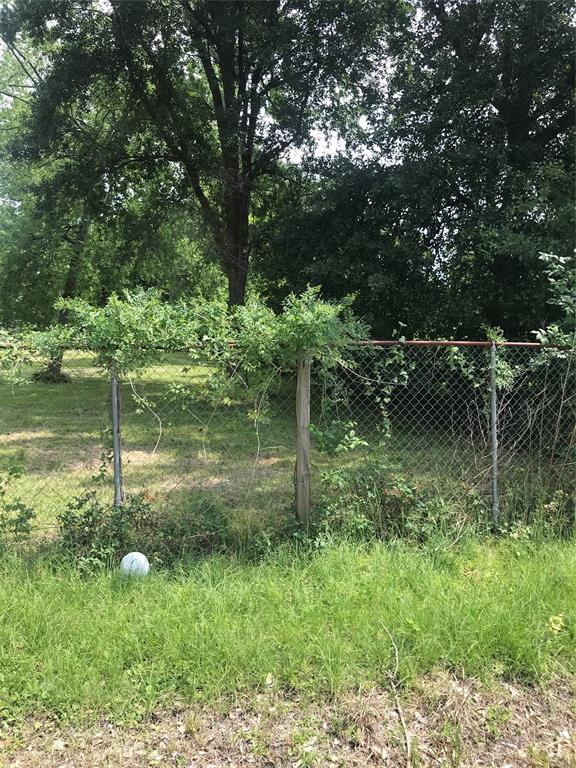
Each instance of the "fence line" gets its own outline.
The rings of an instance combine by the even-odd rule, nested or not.
[[[210,361],[191,360],[187,351],[166,355],[163,362],[142,372],[134,381],[106,380],[85,351],[67,350],[62,363],[71,383],[49,384],[30,380],[20,387],[0,381],[0,475],[11,470],[6,501],[20,500],[38,511],[37,528],[50,527],[72,499],[88,490],[109,503],[122,504],[123,492],[141,494],[164,510],[185,507],[195,500],[259,520],[294,507],[305,522],[322,495],[322,477],[336,467],[362,465],[368,455],[375,457],[394,474],[408,477],[417,488],[433,488],[440,499],[485,506],[487,516],[500,523],[554,504],[573,504],[576,457],[576,384],[573,353],[533,343],[384,340],[354,344],[347,364],[327,370],[317,363],[294,366],[303,376],[298,387],[294,376],[279,377],[251,404],[249,390],[229,402],[211,402],[204,392],[212,369]],[[42,366],[41,360],[31,360],[30,374]]]
[[[408,346],[453,347],[480,347],[489,348],[495,345],[496,347],[525,348],[536,349],[540,350],[547,349],[561,350],[565,348],[555,345],[541,344],[537,342],[484,341],[462,340],[407,340],[393,339],[391,340],[366,340],[353,342],[358,345],[371,346]]]

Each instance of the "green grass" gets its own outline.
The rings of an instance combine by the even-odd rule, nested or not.
[[[243,513],[268,514],[273,499],[275,511],[292,503],[295,429],[293,394],[281,391],[274,394],[271,415],[259,425],[259,440],[246,406],[214,407],[206,401],[189,397],[176,403],[170,396],[171,385],[185,386],[190,391],[207,376],[208,368],[191,364],[185,355],[171,355],[170,360],[147,371],[132,382],[136,391],[150,401],[161,422],[162,431],[158,446],[159,421],[149,409],[135,402],[130,381],[122,384],[122,438],[125,489],[129,493],[143,493],[156,501],[158,507],[177,504],[180,495],[200,490],[218,496],[230,507]],[[103,454],[110,449],[108,385],[104,376],[90,365],[90,356],[79,353],[67,353],[64,369],[71,377],[70,384],[51,384],[32,382],[19,386],[0,381],[0,473],[16,465],[21,469],[21,475],[10,483],[8,500],[20,499],[36,511],[39,524],[51,524],[69,501],[88,488],[97,490],[102,499],[113,500],[112,472],[108,462],[105,478],[95,481]]]
[[[461,544],[458,548],[414,549],[399,545],[360,547],[342,544],[310,556],[282,550],[261,564],[245,564],[227,559],[207,559],[170,574],[155,573],[143,581],[126,583],[110,572],[88,578],[49,562],[29,564],[14,556],[0,562],[0,711],[3,717],[45,712],[77,720],[105,713],[119,720],[142,716],[156,707],[196,699],[210,700],[272,684],[321,696],[364,685],[385,683],[393,664],[393,650],[387,629],[398,644],[401,679],[407,683],[438,667],[489,678],[496,675],[530,682],[576,672],[576,543],[551,542],[536,546],[510,540],[489,544]]]

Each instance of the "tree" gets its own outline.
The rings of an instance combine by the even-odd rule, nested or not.
[[[30,72],[39,71],[43,65],[43,52],[27,49],[21,52],[20,62],[8,54],[0,59],[0,78],[4,85],[0,114],[0,224],[3,236],[0,245],[0,325],[30,324],[39,327],[66,320],[66,309],[54,310],[55,301],[80,296],[102,305],[114,291],[141,286],[161,289],[166,297],[202,295],[211,299],[220,289],[220,275],[215,265],[200,265],[198,219],[188,213],[170,172],[153,164],[149,169],[127,163],[110,172],[101,161],[80,165],[88,141],[113,146],[119,125],[109,119],[108,110],[94,93],[77,134],[68,136],[67,152],[45,150],[39,159],[21,140],[34,103],[30,98]],[[53,379],[59,378],[60,361],[54,360],[48,375]]]
[[[276,189],[260,203],[255,266],[267,281],[266,291],[279,299],[292,290],[303,291],[308,284],[321,286],[324,296],[339,298],[346,293],[354,294],[354,309],[370,326],[376,338],[389,338],[400,322],[406,324],[410,333],[437,333],[442,321],[444,287],[435,269],[435,260],[422,235],[413,223],[415,199],[405,196],[406,181],[401,168],[380,166],[377,162],[339,158],[328,162],[316,163],[312,175],[301,174],[301,183],[287,183],[280,195]]]
[[[158,175],[149,181],[138,180],[137,189],[120,199],[97,201],[71,199],[63,195],[47,200],[46,184],[38,183],[36,166],[4,161],[0,166],[0,227],[2,234],[0,245],[0,324],[8,327],[26,324],[43,327],[55,322],[66,322],[66,311],[54,309],[55,301],[79,296],[102,305],[114,291],[139,287],[159,289],[166,298],[176,300],[182,297],[214,298],[226,287],[218,265],[207,263],[201,252],[198,221],[174,201],[166,207],[165,187]]]
[[[399,54],[390,92],[396,105],[392,120],[380,130],[391,152],[401,153],[406,177],[412,179],[412,194],[419,202],[420,228],[437,258],[437,269],[446,282],[453,321],[465,333],[477,333],[482,324],[501,325],[509,336],[523,336],[549,316],[550,308],[545,306],[546,278],[537,254],[550,250],[566,256],[574,250],[573,190],[574,186],[574,2],[559,0],[547,2],[492,0],[418,0],[420,15]]]
[[[13,0],[2,13],[0,28],[5,44],[18,58],[22,39],[27,37],[44,50],[44,71],[30,73],[35,82],[34,102],[25,142],[27,150],[39,157],[58,148],[66,154],[71,137],[83,141],[82,162],[101,163],[112,173],[122,163],[159,163],[173,171],[174,183],[184,188],[198,203],[228,281],[230,306],[244,301],[250,251],[250,213],[252,196],[260,180],[275,171],[278,159],[290,148],[305,143],[314,120],[328,115],[351,96],[383,53],[383,32],[401,21],[404,12],[401,0],[251,0],[111,0],[107,5],[90,0]],[[109,120],[116,126],[113,144],[85,137],[83,112],[97,93],[100,103],[110,103]]]
[[[501,326],[510,338],[525,338],[533,328],[554,320],[555,309],[546,302],[547,279],[538,255],[541,250],[571,256],[574,246],[574,165],[573,142],[574,110],[573,3],[493,0],[418,0],[412,25],[395,38],[383,89],[365,88],[363,124],[345,135],[353,160],[339,158],[311,167],[299,186],[283,193],[296,199],[278,202],[289,210],[281,217],[264,216],[266,224],[258,258],[263,272],[283,290],[300,280],[321,283],[331,297],[353,290],[357,292],[356,309],[373,324],[376,334],[388,335],[400,320],[408,324],[409,332],[479,337],[485,326]]]

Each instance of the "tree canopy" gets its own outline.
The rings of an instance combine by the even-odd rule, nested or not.
[[[278,160],[288,148],[304,144],[315,121],[329,116],[368,75],[383,50],[385,31],[401,16],[402,4],[396,0],[368,0],[328,3],[321,0],[202,0],[120,0],[103,3],[92,0],[15,0],[3,10],[0,27],[6,46],[27,65],[20,48],[23,37],[42,48],[42,68],[28,68],[35,85],[30,112],[21,140],[21,152],[37,158],[56,153],[63,157],[68,182],[75,172],[80,186],[88,167],[101,172],[102,184],[112,184],[116,169],[130,163],[171,168],[174,186],[197,202],[229,283],[229,304],[243,303],[249,262],[251,197],[260,177],[274,173]],[[99,112],[106,129],[92,129],[91,117]]]
[[[2,146],[0,277],[3,324],[26,321],[41,325],[55,320],[54,300],[79,296],[103,304],[110,295],[127,288],[158,288],[167,298],[218,294],[226,283],[229,306],[244,303],[250,285],[280,303],[289,294],[315,284],[333,299],[355,292],[355,306],[378,336],[388,336],[401,320],[414,334],[478,336],[486,326],[500,326],[509,337],[519,338],[558,319],[546,298],[547,276],[539,252],[572,258],[574,246],[574,0],[557,0],[131,0],[9,0],[0,11],[0,34],[6,51],[0,67]]]
[[[284,217],[268,220],[259,259],[273,283],[282,280],[293,288],[312,280],[338,296],[341,279],[358,294],[357,305],[379,334],[389,335],[400,319],[409,325],[410,332],[478,335],[484,326],[500,325],[510,337],[522,337],[549,319],[551,310],[546,301],[547,279],[539,259],[541,250],[572,257],[574,246],[574,3],[491,0],[427,0],[413,4],[417,12],[413,23],[397,41],[387,92],[381,92],[364,126],[348,137],[350,148],[364,148],[355,157],[311,164]]]

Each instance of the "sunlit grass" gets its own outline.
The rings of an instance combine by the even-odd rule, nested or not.
[[[531,682],[576,671],[576,544],[548,543],[538,548],[510,541],[500,543],[420,550],[398,545],[374,545],[368,549],[342,544],[310,556],[287,549],[254,566],[221,557],[192,564],[170,574],[155,573],[143,581],[124,583],[113,573],[81,578],[76,571],[47,562],[28,565],[16,558],[5,557],[0,564],[0,698],[4,714],[18,715],[42,711],[76,718],[106,712],[116,718],[131,718],[177,700],[211,699],[270,685],[320,695],[386,682],[394,657],[390,634],[399,648],[401,680],[407,684],[437,667],[486,678],[496,675]]]
[[[168,362],[124,380],[122,387],[122,440],[125,489],[127,493],[143,493],[161,503],[171,504],[181,493],[199,491],[216,494],[232,507],[267,510],[273,498],[276,508],[291,504],[294,451],[293,403],[284,401],[273,405],[269,416],[256,426],[244,407],[217,407],[193,395],[196,385],[207,378],[209,371],[205,366],[192,365],[186,355],[172,355]],[[71,376],[68,384],[29,383],[19,386],[0,384],[3,406],[0,416],[0,472],[17,466],[20,475],[10,482],[9,499],[19,498],[35,510],[39,524],[51,523],[69,501],[90,487],[104,499],[113,497],[110,458],[109,386],[105,376],[91,365],[89,355],[68,353],[64,369]],[[184,385],[193,396],[179,399],[170,396],[173,385]]]

